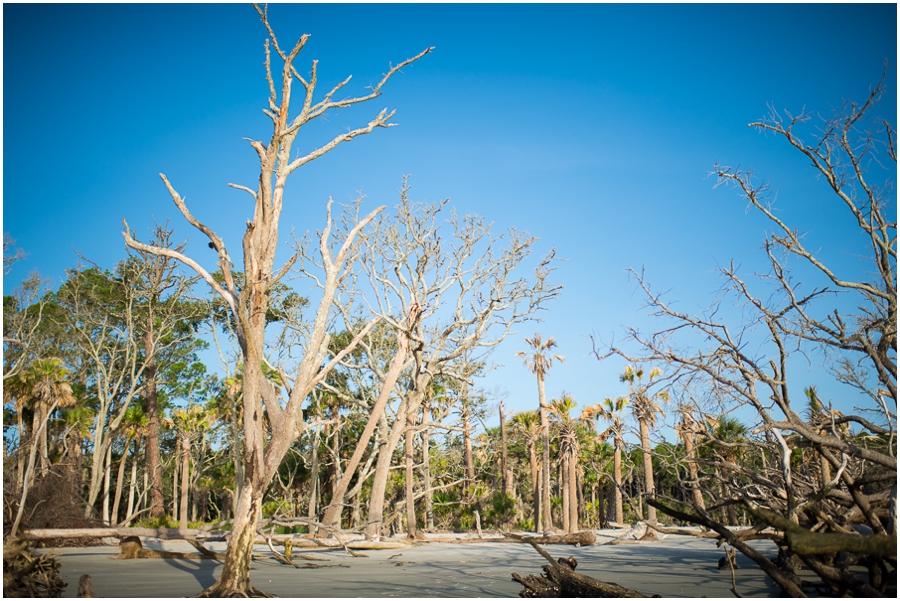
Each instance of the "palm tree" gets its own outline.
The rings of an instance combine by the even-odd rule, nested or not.
[[[32,437],[40,430],[38,443],[39,457],[39,470],[42,471],[49,467],[50,462],[48,450],[47,427],[40,429],[40,425],[49,420],[51,412],[58,407],[65,407],[74,405],[76,401],[70,384],[66,381],[67,371],[62,365],[62,360],[57,358],[36,359],[21,376],[23,385],[23,393],[17,399],[17,410],[20,412],[25,403],[30,403],[34,412],[32,431]]]
[[[212,414],[199,404],[194,404],[184,408],[175,410],[172,414],[173,421],[178,429],[181,449],[182,468],[181,479],[181,492],[179,516],[179,527],[185,530],[188,526],[189,466],[191,454],[191,443],[193,438],[203,431],[211,427]]]
[[[578,529],[577,463],[579,446],[578,442],[577,421],[572,418],[570,411],[578,405],[571,396],[563,392],[560,398],[552,400],[551,413],[556,416],[559,428],[559,452],[563,478],[562,496],[563,504],[563,528],[570,533],[575,533]]]
[[[726,462],[740,463],[743,453],[743,446],[746,441],[748,430],[739,420],[724,415],[712,420],[713,428],[713,444],[717,452]],[[730,525],[737,525],[738,517],[733,504],[727,504],[725,508],[725,515]],[[724,480],[720,480],[723,499],[728,494]]]
[[[131,488],[129,496],[129,513],[125,518],[129,518],[133,501],[137,461],[137,457],[142,437],[146,434],[149,426],[149,418],[143,406],[137,404],[131,406],[126,410],[124,419],[121,425],[125,435],[125,441],[119,467],[113,506],[111,514],[111,523],[115,526],[119,521],[119,509],[123,487],[127,453],[131,442],[134,441],[134,448],[132,456],[132,467]]]
[[[40,449],[41,463],[41,471],[49,466],[46,431],[50,416],[59,406],[69,406],[75,403],[71,387],[65,380],[67,373],[59,358],[37,359],[21,375],[14,394],[16,399],[16,409],[20,414],[26,404],[31,404],[34,414],[28,463],[22,478],[22,491],[16,516],[12,526],[10,536],[15,536],[22,518],[29,489],[33,480],[35,457]]]
[[[645,372],[642,367],[636,367],[628,366],[620,380],[629,384],[632,408],[635,419],[639,422],[641,444],[643,452],[643,457],[645,481],[645,493],[651,496],[655,495],[655,488],[649,434],[649,429],[655,425],[657,412],[666,415],[660,405],[655,402],[654,398],[660,399],[664,403],[668,402],[668,394],[664,391],[652,396],[648,394],[648,390],[654,379],[662,374],[659,368],[653,368],[648,375],[648,382],[646,386],[641,382]],[[658,521],[655,507],[648,506],[648,521],[652,523]]]
[[[512,418],[513,427],[518,435],[524,438],[529,456],[531,471],[532,489],[533,519],[535,531],[540,528],[539,520],[541,513],[541,483],[536,451],[537,441],[541,433],[538,412],[534,411],[516,413]]]
[[[606,398],[603,403],[599,403],[585,409],[582,414],[583,419],[593,419],[598,416],[610,424],[607,429],[598,436],[604,439],[611,435],[613,436],[614,446],[615,520],[616,524],[624,524],[624,518],[622,488],[622,452],[625,446],[624,441],[624,419],[622,414],[628,403],[628,397],[620,396],[614,400],[610,398]]]
[[[542,432],[542,485],[543,529],[548,530],[552,528],[552,520],[550,508],[550,445],[548,411],[549,408],[545,401],[544,384],[544,379],[547,372],[552,366],[555,359],[563,363],[566,359],[560,355],[551,355],[550,350],[557,346],[555,340],[550,336],[545,342],[540,334],[536,334],[530,339],[526,338],[525,342],[531,347],[531,351],[519,351],[515,356],[524,358],[524,365],[537,376],[539,399],[539,407]],[[537,522],[534,527],[538,528]]]

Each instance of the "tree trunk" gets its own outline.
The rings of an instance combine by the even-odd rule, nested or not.
[[[695,506],[705,512],[705,505],[699,483],[699,474],[697,464],[693,461],[695,457],[693,438],[693,432],[685,428],[682,437],[685,447],[686,458],[688,462],[689,473],[694,484],[692,486],[692,499]]]
[[[131,517],[135,510],[134,502],[135,500],[137,469],[137,456],[140,448],[141,438],[136,438],[134,445],[134,455],[132,461],[131,474],[129,488],[128,506],[127,507],[126,519]],[[127,527],[130,523],[130,518],[128,523],[125,524]]]
[[[407,521],[407,533],[410,538],[414,539],[416,534],[416,521],[414,495],[414,440],[415,434],[414,430],[415,426],[414,412],[408,411],[406,416],[405,457],[406,468],[405,473],[405,489]]]
[[[310,495],[308,503],[308,510],[307,514],[308,518],[312,520],[316,519],[318,509],[317,504],[319,489],[319,461],[318,457],[319,437],[319,426],[316,426],[312,438],[310,477]],[[333,499],[331,504],[339,503],[338,499]]]
[[[560,487],[562,500],[562,520],[563,524],[562,528],[567,532],[572,532],[570,524],[570,515],[571,517],[570,506],[571,502],[570,495],[571,488],[569,482],[570,473],[569,468],[570,457],[567,454],[560,458],[560,478],[562,482]]]
[[[510,490],[507,469],[508,462],[507,449],[507,436],[505,423],[505,419],[502,400],[499,404],[500,427],[501,439],[501,491],[504,496],[508,495]]]
[[[45,408],[43,402],[35,402],[35,414],[36,426],[33,431],[38,432],[39,448],[39,456],[38,473],[43,474],[49,468],[50,464],[48,449],[48,437],[47,433],[49,427],[39,428],[40,424],[49,419],[49,414],[45,416]]]
[[[646,420],[641,419],[640,422],[640,427],[641,443],[643,451],[644,475],[645,485],[644,489],[645,493],[653,497],[655,496],[655,488],[649,436],[649,426]],[[657,520],[657,513],[654,507],[648,505],[648,521],[654,524]]]
[[[541,519],[541,477],[536,454],[536,450],[534,442],[529,443],[529,454],[531,470],[532,488],[533,520],[533,526],[535,531],[540,531]]]
[[[145,354],[146,358],[144,372],[146,409],[148,419],[146,448],[145,452],[146,468],[149,475],[149,491],[150,517],[155,518],[162,518],[165,514],[163,491],[163,477],[160,453],[158,392],[156,378],[157,371],[155,353],[153,329],[152,322],[144,336]]]
[[[178,486],[179,478],[178,469],[180,454],[180,444],[176,448],[176,456],[173,462],[173,476],[172,480],[173,484],[172,503],[172,521],[178,521],[178,507],[179,503]]]
[[[263,596],[262,592],[253,587],[250,581],[250,568],[251,558],[263,496],[253,483],[247,480],[235,508],[232,534],[229,540],[222,571],[216,583],[201,592],[200,597],[221,597],[232,596],[237,592],[242,592],[249,596]]]
[[[571,454],[568,459],[568,467],[569,473],[568,477],[569,493],[569,520],[568,518],[569,527],[568,532],[573,533],[578,531],[579,527],[578,519],[579,513],[579,492],[577,468],[577,454]]]
[[[189,480],[190,446],[190,440],[187,434],[183,432],[181,436],[182,466],[181,464],[181,493],[179,517],[179,527],[186,530],[188,523]]]
[[[470,420],[470,413],[468,405],[467,391],[468,387],[465,383],[463,389],[463,400],[462,415],[463,425],[464,453],[465,473],[467,481],[467,488],[471,486],[474,482],[475,477],[472,444]]]
[[[615,522],[620,525],[624,525],[624,516],[622,490],[623,481],[622,480],[621,449],[617,442],[614,457],[614,475],[615,485],[614,489],[615,501]]]
[[[381,536],[381,529],[384,513],[385,493],[393,452],[405,429],[405,421],[401,416],[405,415],[409,397],[405,397],[402,402],[397,413],[398,417],[395,421],[388,438],[381,446],[379,450],[375,473],[373,477],[372,489],[369,504],[366,531],[367,536],[376,538]]]
[[[25,439],[26,441],[25,429],[21,411],[17,411],[18,438],[19,444],[19,448],[17,454],[17,483],[19,488],[23,488],[25,481],[25,453],[22,452],[26,445]]]
[[[538,371],[539,404],[542,433],[542,499],[541,499],[543,523],[543,530],[547,531],[552,528],[552,514],[550,496],[550,472],[551,468],[550,459],[550,444],[548,410],[545,401],[544,382],[543,375]]]
[[[388,402],[390,395],[403,367],[408,351],[408,341],[403,334],[398,334],[398,350],[392,361],[377,399],[371,410],[366,426],[357,442],[354,452],[346,466],[342,476],[338,484],[335,488],[331,503],[325,510],[322,523],[333,526],[343,507],[343,499],[352,478],[356,472],[360,462]],[[320,531],[321,536],[325,536],[325,531]]]
[[[109,511],[110,482],[111,462],[111,456],[112,446],[111,444],[107,446],[104,465],[103,478],[102,519],[103,523],[108,525],[110,520]]]
[[[433,512],[433,494],[431,482],[430,461],[430,441],[431,427],[424,427],[421,435],[422,457],[422,473],[424,490],[424,510],[425,530],[430,531],[434,530]],[[430,403],[426,400],[423,405],[423,423],[430,422]]]
[[[126,440],[123,446],[123,452],[119,463],[114,500],[111,516],[112,524],[114,525],[119,523],[119,509],[123,487],[127,455],[131,440],[130,436],[126,436]]]

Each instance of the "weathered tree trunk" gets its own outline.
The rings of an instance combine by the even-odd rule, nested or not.
[[[325,510],[322,523],[333,527],[342,509],[344,496],[367,448],[373,434],[383,413],[397,379],[401,373],[409,348],[408,339],[405,334],[399,333],[398,338],[398,350],[391,362],[379,395],[371,411],[365,428],[356,443],[356,447],[335,490],[331,503]],[[320,529],[319,536],[325,536],[326,532]],[[376,469],[376,480],[379,475]]]
[[[131,441],[130,437],[126,435],[126,440],[123,446],[123,452],[120,460],[118,469],[114,499],[111,515],[111,522],[113,525],[118,523],[119,519],[119,509],[124,483],[124,476],[128,451]]]
[[[137,457],[142,440],[138,437],[135,441],[134,452],[134,456],[132,460],[127,511],[126,515],[126,519],[130,518],[133,514],[135,510],[135,505],[134,507],[136,489],[137,473],[137,466],[138,464]]]
[[[508,479],[508,472],[507,467],[508,463],[507,448],[507,435],[502,400],[499,404],[500,430],[501,438],[501,491],[504,496],[509,494],[510,490],[510,483]]]
[[[431,427],[424,427],[421,433],[422,461],[422,474],[424,490],[424,518],[425,524],[424,528],[427,532],[434,530],[433,511],[433,494],[431,482],[430,459],[430,445]],[[426,399],[423,404],[423,423],[430,423],[430,402]]]
[[[518,594],[522,597],[579,597],[628,598],[644,598],[648,596],[614,583],[605,582],[574,572],[577,562],[573,557],[547,560],[551,563],[542,566],[545,575],[539,576],[527,575],[523,577],[513,572],[512,579],[524,586],[524,590]],[[550,556],[541,550],[542,555]]]
[[[569,525],[568,532],[573,533],[579,531],[579,504],[581,500],[579,493],[577,462],[577,455],[569,455],[568,465],[569,475],[568,473],[569,495]]]
[[[181,437],[182,465],[181,463],[181,493],[179,517],[180,518],[179,525],[181,529],[186,529],[188,524],[188,510],[189,490],[190,486],[189,479],[189,466],[191,453],[190,450],[190,440],[186,432],[182,432]]]
[[[473,455],[469,407],[468,406],[467,389],[467,385],[464,383],[462,417],[463,425],[464,451],[465,474],[467,481],[467,487],[473,484],[475,476]]]
[[[405,429],[405,420],[398,417],[395,421],[388,438],[380,447],[373,480],[368,513],[366,532],[367,536],[374,537],[380,537],[384,513],[385,493],[393,452]],[[398,410],[398,416],[405,415],[409,399],[409,394],[403,400]]]
[[[536,449],[533,440],[528,447],[531,471],[532,491],[533,519],[533,524],[535,531],[539,531],[541,523],[541,475],[536,456]]]
[[[552,515],[550,496],[550,472],[551,468],[550,457],[550,440],[549,429],[548,408],[545,401],[544,382],[543,375],[539,370],[537,376],[538,382],[540,415],[542,434],[542,496],[541,500],[543,523],[543,530],[550,530],[552,527]],[[534,527],[538,528],[537,523]]]
[[[163,492],[162,466],[160,452],[158,394],[156,376],[157,372],[152,321],[148,326],[144,336],[145,355],[146,359],[144,371],[146,411],[148,420],[146,448],[145,452],[146,468],[149,475],[149,494],[150,516],[154,518],[160,518],[164,516],[165,512]]]
[[[112,446],[110,443],[106,449],[106,456],[104,464],[103,479],[103,497],[101,505],[102,510],[102,514],[101,514],[104,524],[109,524],[110,519],[109,510],[110,486],[111,458]]]
[[[312,520],[316,519],[318,510],[319,482],[319,458],[318,454],[319,440],[319,426],[316,426],[312,436],[311,452],[310,475],[310,491],[309,495],[307,517]],[[339,503],[338,499],[333,497],[332,504]]]
[[[236,507],[231,539],[229,541],[222,571],[216,583],[204,590],[199,596],[204,597],[215,597],[232,596],[237,590],[249,596],[269,596],[254,587],[250,581],[250,566],[258,521],[261,509],[262,493],[257,490],[251,482],[245,482],[245,487]]]
[[[649,434],[649,425],[645,419],[641,419],[639,423],[640,427],[640,434],[643,453],[645,493],[654,496],[655,494],[655,488]],[[648,506],[648,521],[652,523],[657,522],[657,514],[656,509],[652,506]]]
[[[562,499],[562,513],[563,529],[567,532],[571,532],[570,521],[570,502],[571,504],[570,495],[571,488],[569,484],[569,466],[570,458],[567,454],[560,458],[560,478],[562,481],[560,486]]]
[[[694,505],[701,510],[705,511],[705,505],[699,485],[699,472],[698,467],[695,461],[694,440],[693,430],[690,427],[690,422],[686,417],[684,426],[682,429],[682,437],[685,447],[685,452],[690,476],[693,483],[692,488],[692,500]]]
[[[414,492],[414,461],[415,413],[411,411],[407,411],[406,418],[405,455],[405,493],[407,521],[407,533],[410,538],[415,538],[416,534],[416,522]]]
[[[615,522],[620,525],[624,524],[623,498],[622,495],[622,464],[621,457],[622,451],[617,442],[614,457],[614,476],[615,484],[614,488],[615,502]]]

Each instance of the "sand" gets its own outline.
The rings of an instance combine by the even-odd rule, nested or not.
[[[367,557],[352,557],[342,550],[295,550],[329,560],[314,564],[334,566],[316,569],[296,569],[271,559],[254,561],[251,579],[256,587],[283,597],[349,598],[426,597],[516,597],[522,587],[511,579],[511,573],[538,574],[544,560],[528,544],[486,543],[463,544],[431,543],[426,545],[392,550],[366,550]],[[712,540],[672,535],[659,542],[623,545],[602,545],[622,532],[598,530],[598,545],[578,548],[566,545],[545,546],[553,556],[574,556],[579,562],[578,571],[598,579],[617,583],[644,593],[675,597],[701,596],[733,598],[731,570],[718,571],[715,564],[725,554]],[[118,547],[58,548],[63,575],[69,584],[63,596],[75,597],[80,574],[91,574],[96,595],[106,597],[190,597],[214,582],[222,563],[212,560],[181,560],[159,559],[113,560]],[[780,592],[754,563],[739,554],[735,577],[740,596],[775,597]],[[144,547],[163,550],[194,552],[186,542],[145,540]],[[753,541],[753,545],[773,557],[775,547],[769,541]],[[208,543],[209,549],[224,551],[225,543]],[[257,546],[256,552],[270,554],[266,546]],[[298,564],[313,563],[297,559]]]

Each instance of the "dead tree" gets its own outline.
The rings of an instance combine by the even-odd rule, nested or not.
[[[702,473],[690,476],[686,492],[701,490],[710,501],[705,507],[692,493],[693,512],[678,510],[675,499],[648,499],[650,504],[670,516],[705,526],[760,565],[790,595],[804,595],[795,571],[801,561],[821,578],[820,588],[829,594],[886,595],[896,566],[896,329],[897,321],[895,201],[891,179],[896,173],[895,132],[889,122],[873,123],[874,106],[884,91],[883,80],[862,103],[848,102],[822,124],[810,143],[803,140],[808,114],[784,118],[773,110],[767,119],[749,125],[773,134],[803,154],[847,211],[848,226],[853,232],[847,243],[863,239],[870,255],[865,269],[849,273],[847,267],[829,266],[797,230],[782,220],[769,197],[768,184],[757,184],[751,172],[717,165],[714,171],[722,184],[733,184],[751,207],[767,218],[774,229],[763,243],[770,268],[759,283],[750,283],[733,264],[723,269],[728,294],[702,316],[680,312],[653,291],[642,273],[634,273],[653,313],[666,325],[650,337],[631,330],[630,337],[638,352],[612,347],[608,352],[634,360],[666,365],[671,384],[686,398],[701,391],[718,405],[709,411],[727,412],[743,405],[753,408],[757,419],[744,441],[725,441],[707,419],[692,417],[691,442],[709,452],[691,458]],[[836,381],[853,387],[868,402],[846,415],[819,397],[815,387],[807,387],[802,411],[792,393],[800,378],[792,369],[792,357],[817,350]],[[750,517],[757,531],[767,526],[775,530],[782,561],[777,566],[745,544],[745,540],[711,517],[714,510],[730,506]],[[724,301],[745,307],[743,322],[731,323],[716,315]],[[852,562],[867,566],[868,578],[850,572]],[[824,285],[804,290],[800,278],[824,281]],[[720,474],[717,488],[702,485]],[[836,301],[838,294],[854,299],[851,304]]]
[[[249,141],[260,162],[260,178],[256,189],[234,183],[229,185],[252,196],[255,209],[243,235],[243,283],[238,290],[232,259],[222,239],[192,214],[176,189],[162,173],[163,182],[177,207],[191,225],[207,236],[218,257],[217,266],[223,277],[222,283],[195,260],[177,251],[135,241],[126,222],[123,234],[127,245],[142,252],[175,258],[198,273],[225,302],[232,317],[244,365],[242,387],[245,478],[234,512],[235,520],[223,570],[217,582],[201,593],[205,596],[227,596],[235,594],[263,594],[250,583],[250,561],[263,495],[291,444],[305,428],[301,403],[376,322],[372,320],[342,352],[327,359],[330,336],[325,332],[337,284],[348,268],[350,247],[355,237],[381,209],[371,212],[347,229],[342,240],[332,241],[331,201],[327,207],[326,224],[319,237],[318,249],[324,276],[320,281],[323,293],[305,344],[305,354],[289,378],[284,365],[275,366],[281,374],[281,392],[266,379],[264,369],[267,359],[265,355],[266,316],[272,289],[293,267],[299,255],[295,254],[279,269],[274,268],[286,182],[294,171],[348,141],[379,128],[391,127],[394,113],[383,110],[365,126],[342,133],[324,145],[298,157],[292,146],[303,126],[334,109],[345,108],[377,98],[390,77],[429,52],[430,48],[392,67],[366,95],[335,100],[335,96],[351,81],[349,76],[316,101],[317,61],[313,61],[309,77],[302,76],[293,64],[310,37],[304,34],[290,50],[282,48],[268,21],[266,9],[255,6],[269,35],[265,45],[265,72],[269,90],[268,107],[264,110],[274,128],[269,142]],[[302,105],[297,115],[290,117],[293,86],[297,81],[302,88]],[[281,73],[273,72],[272,48],[282,63]]]
[[[370,499],[367,533],[379,537],[384,513],[384,495],[393,453],[408,426],[408,416],[420,411],[430,384],[438,374],[461,381],[470,378],[456,367],[464,356],[476,364],[511,332],[514,325],[537,319],[537,312],[562,289],[549,281],[555,259],[553,251],[538,260],[531,274],[523,273],[537,238],[512,230],[500,238],[483,217],[445,212],[448,201],[427,205],[410,201],[408,179],[401,189],[401,199],[393,215],[382,213],[372,223],[371,231],[359,237],[354,247],[360,268],[344,279],[342,296],[336,301],[350,330],[360,314],[376,315],[397,332],[405,332],[409,339],[405,384],[393,390],[399,403],[386,440],[379,449]],[[323,520],[327,525],[334,525],[337,508],[344,500],[335,497]]]

